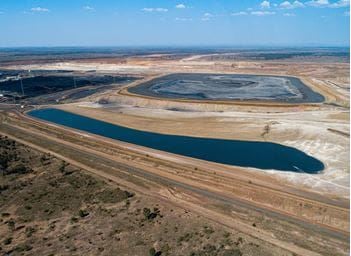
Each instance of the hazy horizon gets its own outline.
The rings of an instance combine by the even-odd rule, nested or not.
[[[224,49],[253,50],[276,49],[276,50],[283,49],[334,49],[349,49],[349,45],[312,45],[314,44],[306,45],[244,45],[197,45],[192,45],[41,45],[25,46],[27,45],[19,46],[0,46],[0,49],[42,49],[46,48],[53,49],[69,49],[73,48],[92,49],[94,48],[99,49],[131,49],[135,48],[148,49],[193,49]]]

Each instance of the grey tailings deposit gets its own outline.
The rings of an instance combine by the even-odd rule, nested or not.
[[[149,81],[128,89],[130,93],[161,98],[180,99],[211,100],[243,100],[248,101],[252,100],[295,103],[319,103],[325,100],[322,95],[314,91],[299,79],[294,77],[273,76],[263,75],[215,74],[191,74],[181,73],[168,75]]]

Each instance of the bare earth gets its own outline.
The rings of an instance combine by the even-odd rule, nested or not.
[[[158,225],[192,226],[194,230],[201,229],[197,217],[215,228],[214,243],[219,256],[229,250],[239,249],[243,255],[264,255],[268,249],[270,255],[349,255],[349,179],[350,175],[349,152],[349,63],[343,63],[296,61],[241,61],[213,60],[207,56],[193,56],[176,60],[129,58],[123,62],[103,59],[27,65],[14,65],[6,68],[89,71],[93,69],[105,73],[142,75],[144,79],[125,86],[95,94],[74,103],[54,105],[55,107],[78,114],[132,128],[169,134],[257,141],[270,141],[297,148],[321,160],[325,166],[325,170],[319,174],[266,171],[222,165],[179,156],[115,141],[34,120],[11,108],[2,110],[0,132],[37,150],[50,154],[109,182],[101,186],[120,186],[135,193],[127,207],[125,202],[101,206],[110,209],[123,212],[112,218],[135,218],[130,216],[147,201],[150,209],[157,204],[162,213],[166,212]],[[158,76],[178,72],[264,74],[296,76],[312,88],[325,96],[327,102],[315,104],[280,104],[272,102],[232,102],[160,99],[136,95],[128,92],[127,88]],[[151,232],[153,237],[140,245],[140,251],[125,244],[134,238],[117,234],[112,236],[122,239],[121,254],[126,255],[142,255],[157,242],[158,250],[165,244],[160,238],[165,239],[170,247],[170,255],[190,255],[189,247],[197,248],[190,241],[193,235],[186,244],[171,242],[171,236],[158,234],[155,230],[156,220],[142,227],[132,226],[137,238],[140,232]],[[238,234],[245,234],[245,244],[220,245],[220,235],[227,229],[232,241],[238,241]],[[105,237],[111,230],[103,235],[107,240],[98,245],[104,248],[102,254],[111,255],[114,247],[108,246],[113,240]],[[86,206],[84,201],[83,208],[93,209],[94,225],[101,225],[101,216],[95,205]],[[92,223],[78,217],[78,227],[92,233]],[[71,245],[79,252],[97,253],[86,249],[88,244]],[[205,245],[205,240],[201,237],[196,252],[200,255],[217,255],[212,252],[201,254],[200,247]],[[258,245],[258,251],[242,249],[251,241]],[[86,239],[74,233],[72,237],[81,241]],[[139,223],[140,216],[128,221]],[[186,209],[188,215],[182,215],[183,210],[179,207]],[[66,219],[75,214],[72,210]],[[0,232],[6,232],[3,225]],[[191,232],[186,228],[184,234]],[[13,247],[5,245],[6,250]],[[15,207],[10,216],[16,212]]]
[[[49,154],[41,153],[5,137],[0,137],[1,151],[2,155],[18,155],[18,160],[9,160],[6,173],[0,177],[1,197],[1,220],[0,224],[1,244],[0,253],[11,255],[70,255],[74,254],[85,255],[148,255],[150,251],[160,252],[164,255],[245,255],[292,255],[284,250],[275,249],[273,252],[268,245],[239,232],[233,232],[229,229],[213,223],[198,215],[156,199],[124,190],[116,183],[87,174],[78,168],[56,158]],[[20,169],[21,164],[26,166],[25,170]]]

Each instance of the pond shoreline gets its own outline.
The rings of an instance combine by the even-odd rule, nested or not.
[[[323,163],[316,159],[294,148],[275,143],[268,142],[246,141],[218,139],[202,138],[174,135],[168,135],[142,131],[124,127],[101,121],[61,110],[48,108],[30,111],[27,115],[65,126],[110,138],[138,145],[189,157],[225,164],[244,167],[251,167],[260,169],[288,171],[297,172],[318,173],[324,169]]]

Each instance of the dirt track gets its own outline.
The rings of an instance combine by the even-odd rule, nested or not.
[[[267,179],[262,182],[259,178],[251,178],[248,183],[248,174],[241,176],[216,169],[215,173],[210,170],[192,167],[187,164],[177,164],[171,163],[159,160],[136,151],[131,151],[122,144],[116,143],[112,146],[110,141],[92,136],[87,137],[73,133],[66,129],[44,125],[19,116],[10,114],[10,116],[2,116],[6,120],[1,127],[1,131],[43,151],[50,151],[60,157],[94,173],[119,182],[123,181],[126,185],[135,189],[150,182],[151,194],[199,211],[206,216],[217,221],[221,220],[222,224],[235,228],[276,245],[292,251],[300,255],[313,255],[311,252],[276,239],[272,239],[270,233],[283,232],[271,228],[275,226],[270,223],[259,232],[244,220],[234,221],[232,214],[228,214],[228,209],[223,212],[216,207],[204,207],[203,203],[211,201],[210,205],[222,204],[229,206],[230,211],[249,211],[251,216],[263,215],[271,221],[291,225],[302,229],[301,233],[311,233],[343,241],[348,240],[348,217],[349,213],[346,205],[332,206],[329,199],[322,200],[316,196],[310,195],[310,200],[303,199],[298,193],[292,194],[281,191],[282,187],[274,185]],[[318,209],[326,209],[320,213],[322,218],[318,217]],[[270,184],[271,188],[264,186],[264,183]],[[202,203],[197,197],[204,198]],[[306,207],[301,208],[300,203]]]
[[[183,60],[158,60],[130,59],[125,64],[100,61],[96,64],[90,61],[41,64],[14,67],[28,69],[68,69],[86,71],[93,69],[115,73],[135,73],[150,79],[157,76],[174,72],[201,72],[249,74],[264,74],[296,76],[327,98],[324,104],[302,104],[296,105],[249,103],[202,102],[177,100],[165,100],[135,96],[128,93],[126,88],[113,90],[85,98],[86,102],[60,106],[65,110],[137,129],[166,133],[205,137],[216,137],[234,139],[272,141],[297,148],[323,161],[327,168],[318,176],[295,174],[262,173],[256,170],[232,167],[191,159],[114,141],[105,138],[39,122],[14,112],[3,112],[0,131],[42,151],[47,151],[86,170],[138,191],[189,209],[230,228],[241,231],[300,255],[349,255],[349,108],[349,63],[339,63],[240,61],[233,63],[229,61],[210,61],[191,57]],[[99,100],[112,103],[110,107],[96,107]]]

